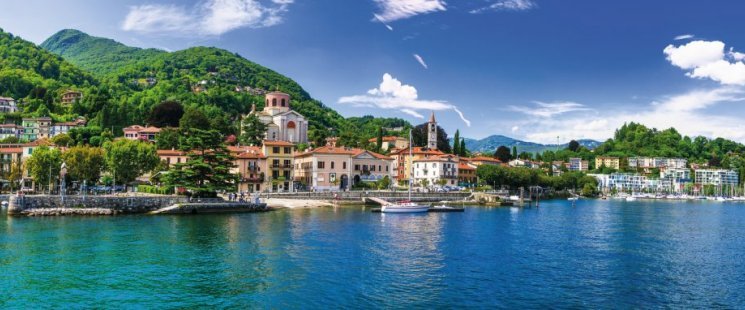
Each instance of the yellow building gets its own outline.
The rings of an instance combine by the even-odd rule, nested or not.
[[[600,156],[595,158],[595,168],[597,169],[603,166],[613,169],[618,170],[620,169],[620,158],[616,157],[612,157]]]
[[[266,158],[266,165],[267,165],[263,188],[276,192],[292,191],[294,156],[295,144],[285,141],[278,141],[264,140],[262,150],[262,152]]]

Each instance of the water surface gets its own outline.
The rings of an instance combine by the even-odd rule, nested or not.
[[[660,307],[683,308],[745,308],[745,205],[723,203],[637,202],[582,200],[574,208],[566,201],[542,202],[540,208],[496,208],[470,207],[463,213],[441,213],[410,215],[375,214],[361,207],[285,210],[261,214],[28,218],[7,218],[0,213],[0,308],[27,308],[39,304],[53,307],[142,308],[226,307],[259,308],[319,308],[329,305],[358,308],[491,307],[516,308],[637,308]]]

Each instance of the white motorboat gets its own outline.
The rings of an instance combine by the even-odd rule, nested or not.
[[[638,199],[636,197],[632,195],[633,196],[627,196],[625,199],[625,201],[630,201],[628,202],[635,201]]]
[[[406,201],[402,201],[393,203],[385,204],[381,208],[381,213],[419,213],[428,212],[430,206],[424,205],[420,205],[415,203],[411,201],[411,196],[412,186],[410,181],[409,184],[408,193],[409,199]],[[409,147],[410,158],[413,158],[412,154],[412,149],[413,148]],[[410,131],[409,144],[411,146],[412,136]],[[413,169],[413,165],[411,165],[411,175],[414,176]]]
[[[382,206],[381,212],[386,213],[416,213],[427,212],[429,209],[429,207],[425,205],[420,205],[413,202],[404,201],[402,202],[393,203]]]
[[[566,199],[569,201],[576,201],[580,198],[576,196],[574,197],[570,197]]]

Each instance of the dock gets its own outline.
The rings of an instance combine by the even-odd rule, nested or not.
[[[460,212],[464,212],[466,208],[455,208],[457,207],[449,208],[438,208],[430,207],[427,212],[436,213],[441,213]],[[382,208],[374,208],[370,210],[372,211],[370,212],[376,213],[380,213],[382,212]]]

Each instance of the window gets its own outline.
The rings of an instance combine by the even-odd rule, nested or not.
[[[273,147],[272,149],[272,153],[277,154],[281,153],[280,152],[280,147]]]
[[[281,106],[284,107],[286,106],[286,102],[284,98],[282,99],[281,100]]]
[[[360,166],[359,165],[355,165],[354,168],[355,171],[359,171],[360,170]]]
[[[324,169],[325,167],[325,162],[321,161],[317,162],[317,168],[320,169]]]
[[[371,165],[370,167],[370,171],[375,171],[375,165]]]
[[[273,167],[278,167],[279,165],[279,161],[278,159],[274,159],[273,162]]]
[[[272,106],[277,106],[277,102],[276,98],[273,98],[272,101]]]
[[[386,166],[386,172],[390,171],[389,170],[389,166]]]
[[[284,153],[287,154],[291,154],[292,152],[291,148],[289,147],[284,147]]]
[[[287,180],[291,179],[290,178],[290,171],[284,171],[284,178]]]
[[[345,169],[346,171],[347,167],[347,163],[345,162],[343,162],[342,169]]]
[[[382,171],[382,166],[380,165],[378,165],[378,171]]]
[[[279,171],[276,171],[276,170],[272,172],[272,176],[275,180],[276,179],[279,177]]]
[[[330,169],[335,169],[335,164],[332,160],[332,162],[330,162]]]
[[[291,168],[292,166],[290,162],[290,160],[284,160],[284,167],[287,168]]]

